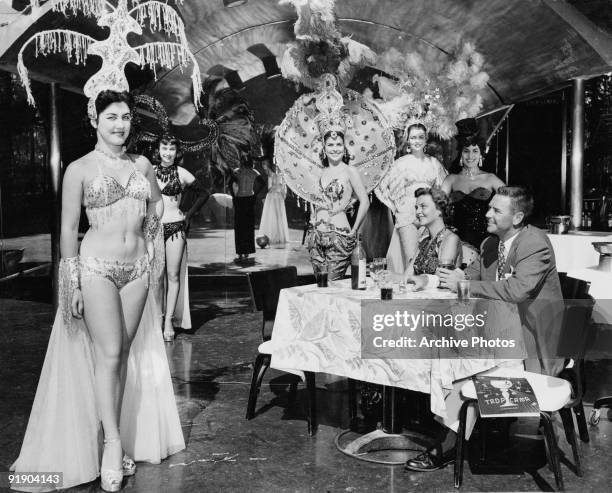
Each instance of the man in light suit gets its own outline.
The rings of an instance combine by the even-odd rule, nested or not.
[[[524,361],[526,370],[556,376],[563,368],[564,360],[556,357],[561,328],[559,317],[563,310],[563,298],[552,246],[546,234],[541,230],[525,223],[533,211],[533,197],[524,187],[500,187],[491,201],[487,215],[489,236],[481,244],[481,257],[479,263],[475,262],[464,271],[443,269],[438,270],[441,285],[456,292],[458,280],[469,279],[471,296],[517,303],[521,318],[525,343],[529,353],[538,357]]]
[[[564,360],[555,357],[561,329],[560,316],[563,311],[563,299],[551,243],[543,231],[526,223],[533,210],[533,197],[524,187],[500,187],[491,201],[487,215],[489,236],[481,244],[481,258],[464,270],[438,269],[437,275],[415,276],[412,280],[418,289],[440,285],[456,292],[458,280],[469,279],[471,296],[517,303],[523,329],[523,335],[528,353],[538,357],[525,360],[525,370],[556,376],[563,368]],[[460,391],[463,381],[457,381],[446,400],[447,418],[442,421],[449,428],[437,451],[429,450],[408,461],[405,467],[412,471],[434,471],[453,461],[459,410],[462,403]],[[468,438],[475,421],[475,415],[468,414],[467,433]]]

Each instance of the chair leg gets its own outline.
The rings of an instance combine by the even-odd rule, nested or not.
[[[487,441],[488,421],[485,417],[479,420],[480,426],[480,457],[479,459],[481,463],[486,461],[487,449]]]
[[[316,394],[315,373],[306,371],[305,376],[306,383],[309,403],[308,404],[308,432],[309,436],[313,436],[316,434],[318,425],[317,423],[316,408]]]
[[[249,398],[247,408],[246,419],[249,420],[253,418],[255,414],[256,402],[264,375],[270,365],[271,359],[271,355],[267,354],[260,354],[257,355],[253,370],[252,379],[249,394]]]
[[[586,418],[582,401],[580,401],[573,409],[575,415],[581,441],[588,444],[590,440]]]
[[[289,386],[288,395],[288,407],[290,408],[294,406],[296,401],[297,395],[297,389],[300,378],[296,376],[295,380],[292,381]]]
[[[558,411],[562,420],[566,438],[572,449],[573,456],[576,469],[576,473],[579,477],[583,476],[575,431],[572,413],[569,408],[563,408]]]
[[[349,416],[349,420],[351,427],[357,418],[357,402],[356,383],[354,379],[348,378],[348,394]]]
[[[454,464],[454,487],[458,489],[461,487],[463,476],[463,464],[464,456],[465,434],[467,415],[467,410],[470,404],[474,402],[474,401],[469,400],[464,402],[460,410],[459,419],[459,425],[457,434],[455,463]]]
[[[549,462],[554,474],[556,484],[558,491],[564,491],[564,485],[560,463],[559,452],[556,438],[550,414],[541,411],[541,420],[544,430],[544,434],[547,447]]]

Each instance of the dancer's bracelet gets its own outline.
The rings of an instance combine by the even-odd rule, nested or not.
[[[80,289],[80,270],[79,259],[78,255],[73,257],[63,258],[60,261],[60,278],[63,278],[67,283],[67,287],[72,291],[75,289]]]
[[[79,256],[64,258],[60,260],[58,281],[59,289],[58,297],[59,299],[59,308],[65,327],[70,331],[72,327],[72,301],[75,290],[80,289],[80,271]]]
[[[161,220],[159,216],[152,214],[154,215],[147,216],[144,221],[143,226],[143,230],[145,239],[149,240],[153,240],[158,232],[161,225]]]

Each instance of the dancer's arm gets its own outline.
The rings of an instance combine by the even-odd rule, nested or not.
[[[452,190],[456,175],[454,174],[449,174],[444,180],[442,183],[441,188],[446,194],[450,194]]]
[[[77,161],[69,165],[64,175],[62,190],[62,200],[60,246],[61,255],[62,259],[60,263],[60,302],[65,323],[70,325],[70,312],[76,318],[82,318],[83,312],[83,300],[80,288],[80,282],[78,268],[78,230],[83,192],[83,179],[82,162]]]
[[[358,171],[354,168],[348,167],[349,176],[352,188],[359,201],[359,206],[356,218],[350,234],[356,234],[359,230],[360,226],[366,215],[370,205],[369,198]]]
[[[188,187],[192,189],[197,193],[197,197],[193,205],[185,214],[185,220],[188,226],[194,214],[196,214],[207,201],[211,194],[206,190],[202,184],[194,175],[184,168],[178,167],[179,178],[184,187]]]
[[[154,239],[161,225],[161,220],[164,210],[164,206],[161,193],[156,179],[154,170],[147,157],[141,156],[139,160],[141,162],[142,172],[150,182],[151,194],[147,204],[147,210],[145,219],[143,225],[143,229],[146,241],[147,252],[150,260],[153,260],[155,255],[154,243]]]
[[[448,175],[448,172],[444,166],[434,157],[430,155],[430,158],[433,162],[436,168],[437,175],[434,184],[436,187],[441,188],[443,183]]]

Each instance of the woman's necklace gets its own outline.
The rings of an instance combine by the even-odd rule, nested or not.
[[[120,170],[125,166],[126,160],[123,158],[127,155],[124,150],[118,155],[113,154],[109,152],[102,150],[97,144],[94,149],[108,159],[103,163],[111,169]]]
[[[481,172],[478,168],[474,171],[472,171],[472,169],[466,166],[465,168],[464,166],[464,173],[468,178],[468,179],[472,180],[477,176],[481,174]]]
[[[174,175],[178,166],[174,164],[173,165],[165,166],[159,164],[155,165],[155,169],[156,177],[161,181],[165,183],[171,179]]]

